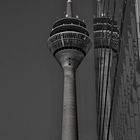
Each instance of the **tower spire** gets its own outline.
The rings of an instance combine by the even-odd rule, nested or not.
[[[66,15],[65,16],[69,18],[71,18],[73,15],[72,4],[72,0],[67,0]]]

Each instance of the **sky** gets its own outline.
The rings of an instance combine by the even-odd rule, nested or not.
[[[48,49],[47,42],[53,23],[59,18],[63,17],[65,12],[66,0],[11,0],[1,0],[0,3],[0,76],[0,140],[50,140],[60,140],[61,138],[62,105],[63,93],[63,71],[53,56]],[[86,140],[97,139],[96,120],[96,100],[95,87],[94,65],[93,46],[77,70],[76,74],[76,78],[78,102],[78,114],[79,136],[79,140]],[[73,0],[74,9],[74,13],[78,14],[80,18],[84,20],[87,24],[91,39],[93,38],[92,31],[92,24],[93,16],[95,13],[95,0]]]

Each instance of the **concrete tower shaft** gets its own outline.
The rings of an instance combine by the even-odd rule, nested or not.
[[[50,36],[48,40],[48,45],[50,50],[58,61],[63,69],[64,75],[64,86],[63,105],[63,109],[62,130],[62,140],[78,140],[78,136],[77,105],[76,95],[75,78],[75,72],[78,66],[87,53],[91,46],[91,41],[89,38],[89,34],[87,30],[86,31],[86,26],[84,22],[77,18],[73,18],[72,15],[72,1],[68,0],[67,3],[66,13],[66,17],[59,20],[54,23],[53,28],[50,34]]]

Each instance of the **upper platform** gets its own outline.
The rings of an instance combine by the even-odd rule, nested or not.
[[[69,49],[73,49],[77,50],[81,52],[85,55],[91,46],[91,40],[89,38],[89,33],[86,28],[86,24],[81,20],[79,18],[75,18],[71,17],[69,18],[65,17],[67,18],[63,18],[55,22],[54,24],[48,40],[49,47],[51,51],[54,55],[58,52],[62,50]]]
[[[71,31],[79,32],[84,34],[88,36],[89,36],[89,34],[87,30],[86,31],[86,26],[84,22],[76,18],[63,18],[59,20],[54,23],[53,28],[50,34],[51,37],[53,35],[60,32]]]
[[[54,23],[53,28],[57,28],[55,27],[65,24],[73,24],[81,26],[85,28],[86,28],[86,24],[82,21],[80,19],[71,17],[72,18],[63,18],[58,20]]]

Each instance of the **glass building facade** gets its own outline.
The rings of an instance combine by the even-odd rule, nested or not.
[[[119,56],[119,63],[118,67],[117,80],[115,90],[115,94],[114,98],[111,122],[111,128],[110,130],[113,136],[113,140],[140,140],[140,67],[139,48],[138,23],[139,25],[138,20],[135,1],[132,1],[128,0],[128,1],[124,23],[123,36],[121,44],[121,48]]]
[[[103,41],[105,39],[100,40],[100,48],[103,48],[99,50],[96,35],[96,31],[94,28],[94,39],[95,61],[96,81],[97,87],[101,87],[97,89],[97,102],[98,128],[98,132],[99,140],[140,140],[140,21],[139,23],[140,15],[140,0],[131,1],[133,0],[127,0],[124,22],[123,20],[123,30],[119,45],[120,49],[117,56],[113,49],[113,44],[111,47],[112,49],[111,54],[108,75],[106,71],[106,66],[108,59],[109,55],[106,50],[106,55],[103,55],[105,49]],[[105,38],[104,33],[105,25],[102,29],[102,38]],[[107,95],[104,88],[107,83],[108,81],[107,91]],[[116,60],[118,56],[118,63],[116,66]],[[103,67],[103,62],[106,57],[106,60]],[[117,72],[115,76],[114,72],[117,68]],[[99,79],[104,79],[104,83],[102,80]],[[104,75],[102,74],[104,70]],[[118,13],[118,17],[120,16]]]

